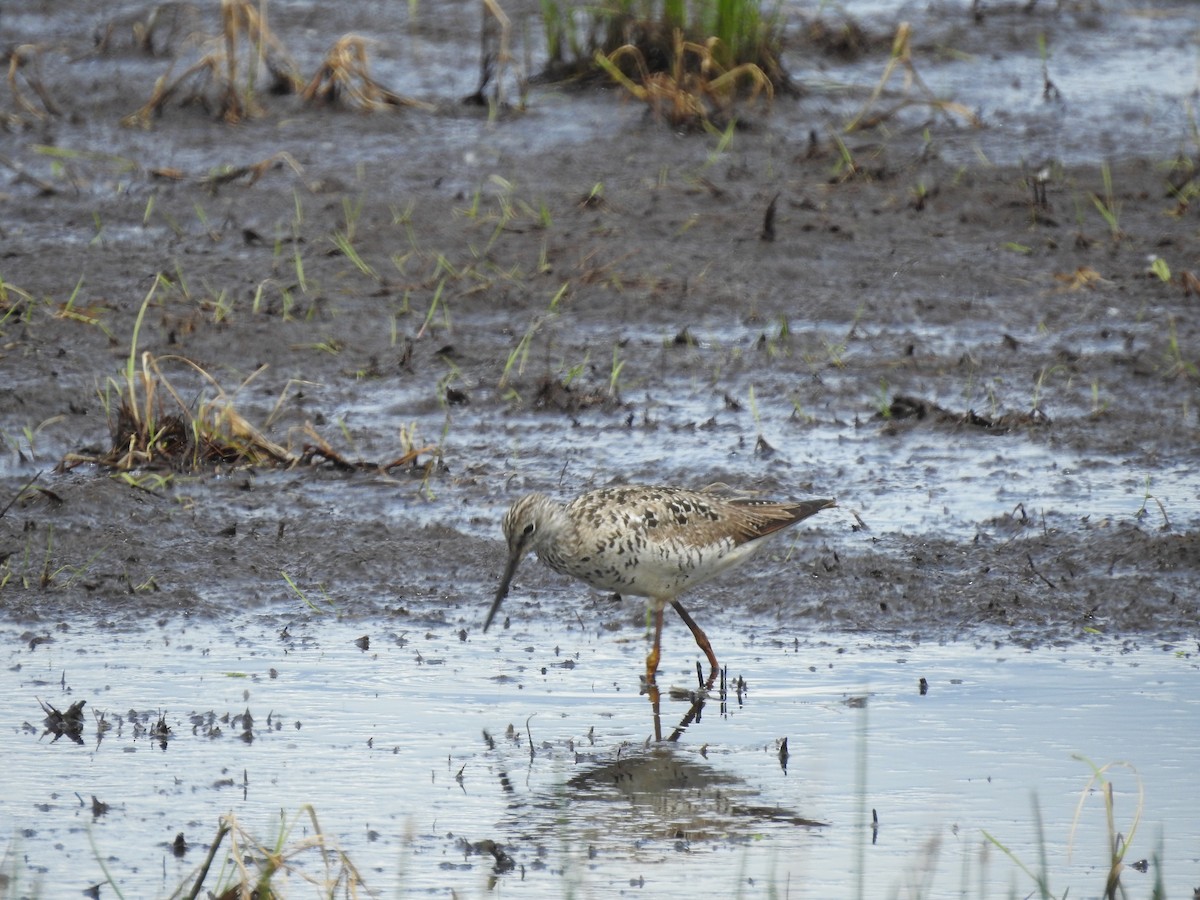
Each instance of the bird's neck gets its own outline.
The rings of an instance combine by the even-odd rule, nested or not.
[[[574,522],[561,507],[555,507],[547,510],[542,526],[542,539],[536,548],[538,558],[552,569],[562,572],[569,572],[569,563],[575,556],[578,543],[578,534]]]

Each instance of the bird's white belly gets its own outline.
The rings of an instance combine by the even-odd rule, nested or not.
[[[707,580],[742,561],[757,551],[766,542],[762,540],[735,545],[729,539],[698,547],[683,541],[657,542],[643,542],[628,540],[597,548],[593,554],[583,554],[571,559],[542,558],[550,567],[583,581],[595,589],[631,595],[672,599],[691,587]]]

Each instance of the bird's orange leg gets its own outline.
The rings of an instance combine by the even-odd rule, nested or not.
[[[658,606],[654,613],[654,632],[652,648],[646,659],[646,678],[648,683],[652,685],[655,683],[655,677],[659,663],[661,652],[661,638],[663,626],[664,610],[663,606]]]
[[[711,667],[709,680],[707,686],[711,687],[719,670],[719,665],[711,644],[706,635],[678,600],[671,600],[672,605],[681,618],[691,631],[700,649],[704,652]]]

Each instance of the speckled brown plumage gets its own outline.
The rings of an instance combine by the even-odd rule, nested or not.
[[[676,599],[683,591],[743,562],[764,546],[775,534],[837,503],[829,499],[783,502],[728,497],[712,492],[670,487],[621,486],[589,491],[564,505],[539,492],[517,499],[502,520],[510,556],[500,586],[484,626],[485,632],[503,600],[521,559],[532,550],[548,567],[578,579],[599,590],[645,596],[656,615],[655,642],[647,661],[647,677],[652,679],[658,663],[663,607],[670,602],[688,625],[715,672],[718,665],[707,638]]]

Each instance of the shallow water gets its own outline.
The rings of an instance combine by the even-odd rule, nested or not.
[[[973,23],[970,2],[879,3],[875,0],[852,0],[837,4],[784,4],[789,13],[814,17],[843,10],[872,35],[892,35],[901,21],[910,23],[915,73],[929,89],[928,95],[917,86],[905,87],[903,67],[895,72],[876,110],[890,108],[903,98],[916,103],[896,120],[911,126],[922,121],[958,122],[955,136],[940,135],[933,141],[938,151],[964,164],[982,159],[998,164],[1099,161],[1133,147],[1151,155],[1168,155],[1190,145],[1190,116],[1200,85],[1200,49],[1194,5],[1184,2],[1128,3],[1060,3],[1044,0],[1026,14],[1023,1],[982,0],[983,22]],[[883,69],[873,53],[867,61],[845,65],[823,60],[801,58],[788,60],[802,80],[819,86],[817,103],[824,109],[835,108],[851,119],[883,76]],[[937,115],[925,101],[931,97],[962,104],[984,123],[982,130],[969,127],[959,115]],[[799,123],[798,140],[806,136],[808,126]],[[1053,86],[1048,92],[1043,72]]]
[[[140,635],[66,622],[39,647],[7,630],[0,702],[13,726],[2,740],[8,775],[0,815],[15,835],[3,871],[22,880],[15,897],[40,883],[41,895],[73,895],[104,878],[101,861],[126,896],[164,896],[192,876],[224,813],[268,844],[305,803],[380,896],[445,891],[479,897],[491,889],[494,859],[465,849],[479,840],[495,840],[517,865],[498,882],[537,896],[609,896],[632,888],[656,896],[690,896],[698,879],[725,895],[761,896],[766,885],[795,897],[903,895],[919,884],[922,896],[1021,896],[1035,887],[984,835],[984,829],[1031,867],[1039,860],[1033,803],[1040,809],[1052,888],[1085,898],[1102,894],[1104,813],[1099,793],[1088,790],[1068,858],[1076,803],[1092,772],[1076,753],[1100,765],[1124,761],[1138,769],[1113,768],[1117,828],[1130,836],[1140,778],[1146,797],[1128,861],[1158,856],[1170,897],[1200,881],[1200,830],[1189,785],[1200,722],[1197,648],[1125,644],[1105,639],[1060,650],[1024,651],[988,643],[898,644],[863,638],[753,629],[749,641],[722,626],[709,631],[732,677],[745,677],[746,694],[710,704],[675,747],[650,750],[650,705],[636,693],[643,646],[638,633],[595,634],[574,624],[552,634],[514,618],[511,629],[461,639],[451,626],[426,632],[281,608],[220,622],[165,623]],[[83,745],[44,736],[35,696],[60,709],[87,699]],[[693,647],[682,629],[671,625],[660,682],[688,686]],[[240,723],[219,722],[221,736],[208,736],[191,716],[253,714],[253,740],[242,740]],[[165,748],[131,726],[133,711],[172,728]],[[1152,876],[1125,870],[1135,897],[1147,894]],[[180,831],[192,849],[177,860],[167,846]],[[687,705],[663,702],[667,728]],[[94,712],[116,725],[98,741]],[[309,872],[321,869],[312,851],[298,857]],[[313,832],[303,817],[287,842]],[[92,795],[111,807],[93,819]],[[785,737],[790,755],[784,770],[777,743]]]

